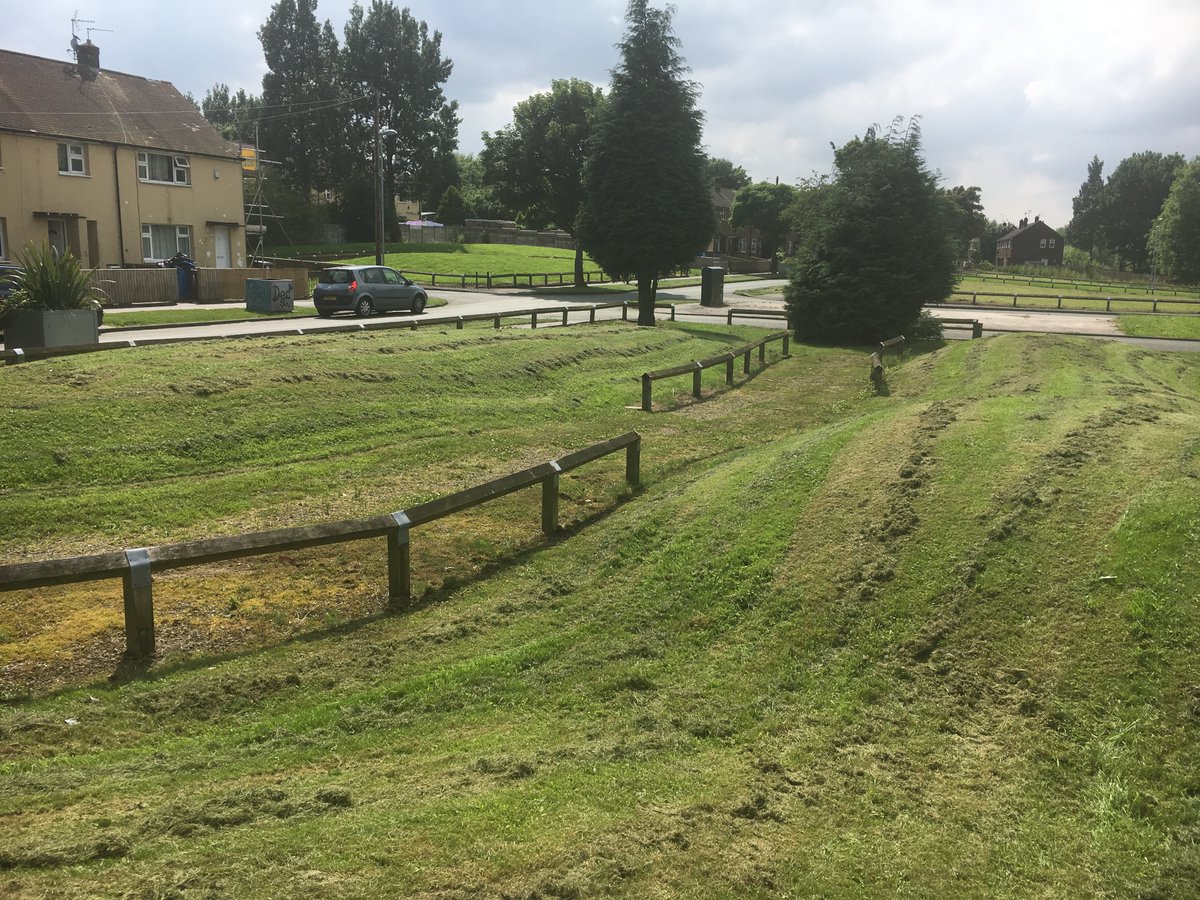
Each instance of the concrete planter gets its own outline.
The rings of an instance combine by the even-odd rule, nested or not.
[[[54,310],[21,309],[12,311],[4,318],[5,349],[68,346],[98,343],[99,314],[94,310]]]

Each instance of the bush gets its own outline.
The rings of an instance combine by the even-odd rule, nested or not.
[[[59,255],[46,244],[38,246],[29,243],[16,257],[22,272],[15,279],[17,287],[0,306],[0,316],[17,309],[66,310],[101,309],[102,292],[90,284],[87,273],[69,250]]]

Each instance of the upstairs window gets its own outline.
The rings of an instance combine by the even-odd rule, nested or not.
[[[146,152],[138,152],[138,179],[144,182],[186,185],[190,184],[190,164],[187,157]]]
[[[1041,240],[1040,238],[1040,248],[1044,250],[1047,246],[1047,240],[1046,238],[1042,238]]]
[[[1049,248],[1055,248],[1055,239],[1049,239]]]
[[[84,145],[79,144],[61,143],[57,145],[58,163],[58,170],[60,174],[75,175],[87,175],[86,156]]]

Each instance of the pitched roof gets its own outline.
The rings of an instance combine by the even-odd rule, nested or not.
[[[0,130],[222,157],[238,157],[238,146],[224,139],[171,83],[101,69],[93,82],[81,80],[74,64],[0,49]]]
[[[1036,220],[1023,225],[1001,236],[998,240],[1009,240],[1020,234],[1036,227],[1041,226],[1053,234],[1058,235],[1058,232],[1041,219]]]

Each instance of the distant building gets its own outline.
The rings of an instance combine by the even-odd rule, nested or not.
[[[203,267],[228,268],[246,265],[241,151],[211,126],[190,101],[169,83],[100,69],[99,49],[90,42],[79,44],[74,64],[0,49],[0,259],[9,259],[27,243],[46,244],[60,251],[70,249],[85,267],[139,265],[184,253]]]
[[[1018,228],[1004,235],[997,240],[995,266],[1002,267],[1024,264],[1031,265],[1062,266],[1064,242],[1062,236],[1037,216],[1031,224],[1027,218],[1022,219]]]

